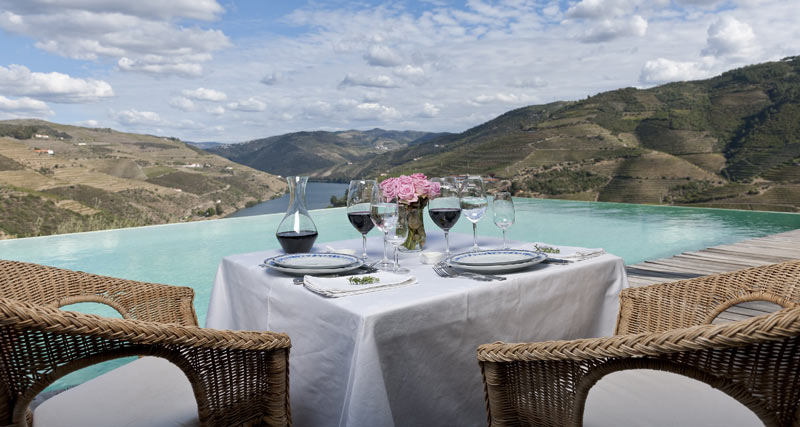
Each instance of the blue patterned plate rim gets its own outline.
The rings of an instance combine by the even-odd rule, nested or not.
[[[468,252],[454,255],[450,257],[449,262],[454,265],[484,266],[499,265],[509,265],[526,263],[532,261],[543,254],[533,251],[518,249],[498,249],[496,250],[483,250],[475,252]]]
[[[352,255],[333,253],[302,253],[298,254],[291,254],[281,255],[271,259],[278,266],[285,268],[306,269],[335,269],[347,267],[359,263],[360,259]]]

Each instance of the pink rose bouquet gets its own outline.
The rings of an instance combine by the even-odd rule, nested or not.
[[[411,175],[405,175],[394,178],[388,178],[381,182],[380,186],[385,198],[392,199],[396,197],[401,209],[400,221],[408,225],[408,236],[403,244],[406,250],[412,251],[420,250],[424,247],[426,240],[423,218],[423,212],[428,200],[440,194],[440,183],[429,181],[423,173],[416,173]]]
[[[417,203],[423,199],[427,199],[433,197],[438,196],[440,191],[440,184],[429,181],[425,175],[421,173],[416,173],[411,175],[404,175],[394,178],[388,178],[380,183],[381,190],[387,198],[393,198],[397,197],[399,202],[407,204]]]

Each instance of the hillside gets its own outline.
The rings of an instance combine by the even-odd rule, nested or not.
[[[185,144],[177,139],[117,132],[110,129],[94,129],[63,125],[37,120],[0,121],[0,238],[33,236],[173,222],[216,217],[283,193],[285,185],[279,178],[235,163]]]
[[[516,194],[568,199],[700,206],[800,212],[800,56],[779,61],[744,67],[707,80],[673,83],[644,90],[628,88],[605,92],[580,101],[530,106],[511,111],[463,133],[436,138],[407,148],[380,155],[342,171],[348,176],[375,176],[382,173],[396,174],[420,171],[432,176],[468,173],[491,175],[510,180]]]
[[[352,176],[341,172],[355,165],[362,164],[383,153],[392,152],[417,145],[447,134],[442,134],[412,131],[397,131],[378,129],[359,131],[354,130],[335,132],[320,131],[292,133],[235,144],[230,144],[209,148],[208,151],[253,168],[271,173],[283,175],[307,175],[320,180],[349,180]]]

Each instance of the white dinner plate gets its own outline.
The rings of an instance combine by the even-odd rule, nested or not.
[[[291,268],[283,267],[275,263],[273,259],[269,259],[264,262],[270,268],[290,275],[301,276],[308,275],[331,274],[338,274],[348,272],[359,268],[364,264],[359,260],[356,264],[338,268]]]
[[[496,265],[473,265],[455,264],[448,260],[448,264],[454,268],[466,271],[480,273],[508,273],[524,269],[542,262],[547,259],[547,256],[543,254],[538,254],[536,257],[525,262],[519,263]]]
[[[290,254],[282,255],[272,258],[273,263],[283,268],[306,269],[338,269],[353,266],[361,262],[358,257],[351,255],[335,253],[301,253],[299,254]]]
[[[460,253],[452,256],[449,261],[452,266],[484,266],[507,265],[527,263],[536,259],[542,254],[540,253],[527,250],[507,249],[500,249],[496,250],[483,250],[475,252]]]

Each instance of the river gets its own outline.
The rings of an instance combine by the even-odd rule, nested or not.
[[[330,199],[333,194],[338,198],[342,198],[349,185],[347,184],[316,182],[309,182],[306,187],[306,206],[308,210],[327,208],[330,204]],[[246,208],[240,210],[227,216],[228,218],[249,216],[274,213],[285,213],[289,205],[289,194],[286,194],[281,197],[274,199]]]

